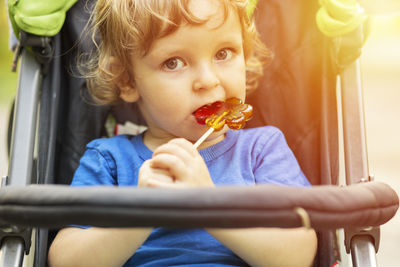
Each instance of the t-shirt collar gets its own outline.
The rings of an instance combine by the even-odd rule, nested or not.
[[[228,130],[224,139],[220,142],[210,147],[203,149],[199,150],[200,154],[206,162],[214,159],[218,157],[230,149],[235,143],[238,137],[239,133],[240,132],[236,131]],[[143,142],[143,133],[132,137],[131,141],[135,148],[138,154],[141,159],[146,160],[151,159],[153,153]]]

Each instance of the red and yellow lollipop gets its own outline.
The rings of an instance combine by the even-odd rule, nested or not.
[[[243,103],[240,99],[236,98],[228,98],[225,102],[219,101],[209,104],[203,106],[198,109],[194,112],[194,116],[199,124],[206,125],[211,128],[193,145],[197,148],[214,130],[219,131],[226,125],[233,130],[238,130],[244,127],[246,122],[251,119],[253,113],[253,109],[251,105]]]

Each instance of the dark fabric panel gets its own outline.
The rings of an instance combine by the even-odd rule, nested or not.
[[[84,1],[78,1],[70,10],[67,15],[66,21],[61,33],[63,46],[61,54],[62,60],[61,96],[62,102],[60,117],[57,153],[59,156],[58,164],[55,175],[57,184],[69,184],[72,178],[73,173],[78,166],[80,157],[84,154],[86,144],[92,140],[101,137],[104,133],[104,124],[110,107],[95,105],[88,92],[84,78],[79,77],[79,73],[76,67],[77,63],[76,57],[78,52],[87,52],[92,48],[90,37],[83,35],[82,30],[85,26],[89,17],[90,5],[91,0],[87,5]]]
[[[303,170],[310,181],[314,184],[329,184],[337,182],[338,168],[337,153],[337,128],[335,87],[336,77],[331,67],[326,38],[320,33],[315,24],[315,15],[318,8],[318,1],[275,0],[259,1],[255,14],[257,24],[262,39],[273,53],[274,58],[271,64],[265,67],[264,74],[258,90],[248,97],[248,102],[254,106],[254,118],[249,122],[248,127],[254,127],[262,125],[274,125],[281,129],[285,135],[289,145],[298,159]]]
[[[274,125],[282,130],[302,169],[312,184],[316,185],[325,184],[337,184],[338,176],[338,151],[336,93],[335,89],[336,77],[335,71],[331,62],[329,50],[329,42],[318,30],[315,23],[315,14],[319,7],[318,1],[275,0],[259,1],[255,15],[258,29],[264,42],[274,54],[274,58],[270,65],[266,66],[259,88],[246,100],[254,106],[254,117],[247,126],[252,127],[263,125]],[[318,235],[318,252],[313,266],[330,266],[340,259],[336,234],[335,230],[319,230]]]
[[[80,158],[84,153],[86,144],[90,141],[101,136],[104,132],[104,124],[109,108],[93,105],[87,91],[85,80],[79,77],[76,67],[76,57],[79,52],[87,52],[92,46],[90,40],[81,40],[82,31],[89,17],[90,2],[78,1],[67,13],[66,21],[62,31],[53,39],[53,45],[55,50],[53,59],[49,66],[49,71],[44,74],[41,99],[39,133],[38,160],[38,184],[70,184],[73,174],[79,163]],[[54,237],[54,232],[50,232],[45,228],[38,228],[36,234],[36,241],[34,267],[45,267],[47,263],[47,253],[48,247]]]

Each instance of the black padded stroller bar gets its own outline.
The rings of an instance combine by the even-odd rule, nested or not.
[[[0,189],[0,223],[23,226],[42,227],[59,227],[72,224],[108,227],[131,227],[150,226],[185,227],[298,227],[303,225],[302,218],[295,209],[299,206],[307,212],[312,227],[318,229],[377,226],[386,222],[395,215],[399,204],[398,196],[392,188],[381,182],[368,182],[345,187],[327,186],[315,186],[311,188],[286,187],[270,185],[251,187],[223,187],[212,189],[201,188],[185,189],[162,189],[119,187],[80,187],[36,185],[25,187],[4,187]]]

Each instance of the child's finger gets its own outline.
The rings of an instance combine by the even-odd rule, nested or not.
[[[183,148],[190,154],[193,156],[194,156],[198,155],[198,151],[195,147],[194,149],[193,143],[183,138],[176,138],[171,140],[170,139],[169,143],[178,145],[179,146]]]
[[[150,160],[146,161],[145,161],[140,169],[139,173],[139,177],[138,186],[141,187],[155,187],[161,185],[160,183],[156,183],[156,181],[158,181],[164,183],[174,183],[174,179],[167,170],[163,169],[159,169],[151,168],[150,165]]]
[[[158,188],[175,188],[176,186],[174,182],[171,182],[160,179],[152,178],[150,178],[147,182],[147,187]]]
[[[168,143],[164,145],[163,145],[156,149],[153,154],[153,158],[163,154],[172,155],[180,159],[185,162],[193,158],[193,155],[190,153],[184,148],[183,147],[173,143]]]
[[[189,157],[194,157],[198,153],[196,149],[194,149],[193,144],[186,140],[182,138],[177,138],[179,139],[174,139],[156,149],[152,155],[156,155],[162,153],[168,153],[176,155],[181,158],[185,159]]]
[[[140,180],[140,186],[143,187],[164,187],[168,184],[173,184],[174,182],[172,178],[167,175],[163,174],[153,174],[149,177],[147,177]]]
[[[186,172],[186,165],[184,161],[180,158],[174,155],[163,153],[164,154],[159,154],[153,157],[150,164],[151,168],[167,170],[172,177],[175,178],[182,177]]]

